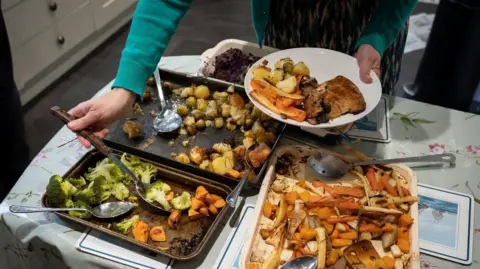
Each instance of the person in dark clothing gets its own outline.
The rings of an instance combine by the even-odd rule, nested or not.
[[[0,185],[0,201],[2,201],[21,175],[28,164],[29,160],[28,151],[28,146],[25,139],[25,133],[22,109],[18,92],[14,81],[12,60],[8,37],[3,17],[3,13],[0,7],[0,115],[2,115],[2,127],[0,133],[0,140],[2,143],[2,150],[5,156],[0,165],[1,170]]]

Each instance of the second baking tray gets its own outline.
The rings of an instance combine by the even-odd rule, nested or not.
[[[183,212],[177,229],[170,229],[167,224],[168,215],[152,213],[139,200],[139,205],[128,215],[109,221],[102,221],[94,219],[87,220],[74,217],[65,212],[58,212],[54,213],[69,220],[147,249],[155,253],[161,254],[177,260],[186,260],[191,259],[200,254],[225,215],[228,209],[227,207],[222,208],[216,217],[206,217],[196,220],[190,220],[186,212]],[[199,185],[204,186],[210,193],[218,195],[224,198],[231,192],[231,188],[225,185],[217,183],[197,175],[189,174],[179,170],[142,158],[142,161],[151,163],[158,168],[157,178],[169,184],[175,192],[188,191],[192,196]],[[132,235],[131,230],[126,236],[111,229],[112,224],[120,221],[124,218],[132,216],[136,214],[139,215],[141,221],[146,222],[151,229],[154,226],[163,226],[165,230],[167,242],[154,242],[150,238],[146,244],[135,240]],[[96,163],[106,157],[95,150],[89,152],[68,171],[65,173],[64,178],[77,178],[83,175],[87,172],[89,167],[95,167]],[[49,207],[45,194],[42,198],[42,207]],[[119,156],[123,152],[117,151],[115,153]],[[131,195],[135,194],[134,193],[131,185]]]
[[[219,129],[212,127],[207,127],[203,132],[195,134],[195,137],[187,148],[183,147],[181,143],[186,139],[178,136],[175,140],[171,137],[160,136],[156,134],[152,126],[154,117],[150,115],[150,111],[159,111],[160,104],[158,100],[154,100],[141,105],[143,110],[144,115],[135,115],[133,120],[143,125],[143,135],[137,139],[129,139],[122,129],[125,119],[118,121],[110,127],[110,133],[104,140],[108,146],[159,162],[178,169],[196,174],[233,186],[237,184],[239,180],[200,169],[198,166],[189,164],[187,165],[176,161],[171,157],[171,153],[178,153],[183,152],[188,153],[195,146],[199,146],[203,148],[211,148],[214,143],[220,142],[229,137],[234,136],[237,140],[244,136],[238,128],[233,132],[229,131],[225,128]],[[210,90],[211,95],[214,91],[225,91],[231,84],[203,77],[198,77],[167,70],[160,69],[160,76],[163,83],[168,82],[173,85],[173,89],[181,87],[189,87],[193,84],[198,85],[206,85]],[[175,106],[180,101],[177,96],[173,95],[170,87],[163,87],[167,102],[171,102]],[[286,125],[275,120],[276,128],[276,139],[273,144],[272,148],[274,148],[281,137]],[[261,168],[255,171],[257,175],[256,182],[261,181],[266,168],[267,161]],[[234,91],[239,93],[247,103],[248,100],[243,87],[236,86]],[[156,88],[146,87],[151,91],[155,97],[158,96]]]

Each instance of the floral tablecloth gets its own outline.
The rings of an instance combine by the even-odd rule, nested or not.
[[[52,213],[24,214],[11,214],[8,210],[9,205],[17,204],[28,205],[39,205],[41,196],[44,192],[49,177],[53,174],[63,174],[87,152],[78,142],[73,134],[64,126],[49,142],[33,160],[10,193],[0,206],[0,268],[128,268],[122,265],[78,251],[74,245],[85,228],[62,220]],[[395,97],[389,97],[390,106],[392,142],[386,144],[367,142],[354,143],[353,146],[370,156],[379,158],[434,154],[450,152],[457,156],[457,167],[452,169],[444,169],[416,171],[419,182],[474,195],[477,203],[474,215],[480,216],[480,156],[480,117],[474,115]],[[172,268],[211,268],[231,229],[226,219],[224,229],[217,234],[201,256],[188,262],[176,262]],[[468,267],[422,254],[421,268],[480,268],[480,222],[477,218],[474,228],[473,264]],[[159,63],[160,67],[188,73],[196,73],[201,59],[197,56],[182,56],[178,57],[166,57]],[[248,196],[245,203],[255,204],[256,196]],[[110,89],[111,83],[97,93],[102,95]],[[295,143],[285,137],[281,144]]]

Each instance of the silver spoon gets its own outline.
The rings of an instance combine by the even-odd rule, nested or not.
[[[86,139],[100,152],[109,158],[127,174],[131,177],[135,187],[136,193],[140,196],[141,200],[151,207],[153,209],[160,211],[171,212],[166,210],[161,206],[147,201],[144,196],[147,190],[150,188],[151,184],[144,183],[141,181],[139,181],[135,174],[125,165],[119,159],[114,153],[101,139],[94,135],[91,131],[85,129],[77,132],[78,134]],[[50,109],[53,114],[59,118],[65,123],[68,123],[74,119],[73,117],[59,107],[55,106]]]
[[[244,158],[247,169],[245,173],[238,184],[232,192],[226,197],[226,202],[231,206],[229,207],[235,208],[240,193],[250,173],[253,168],[248,157],[248,153],[255,149],[258,145],[259,144],[255,144],[250,146],[250,147],[246,149]]]
[[[332,155],[318,153],[309,157],[307,160],[308,165],[317,173],[324,177],[331,178],[341,178],[354,166],[360,166],[380,164],[402,163],[423,162],[444,163],[448,163],[452,167],[454,167],[456,158],[454,154],[449,153],[434,155],[401,158],[377,160],[372,160],[363,162],[347,163],[340,159]]]
[[[167,106],[163,92],[159,73],[158,68],[155,68],[154,75],[160,101],[161,105],[161,110],[153,122],[153,127],[157,133],[162,134],[169,134],[173,133],[179,129],[182,123],[182,118],[171,106]]]
[[[70,211],[85,211],[90,213],[97,218],[104,219],[108,219],[117,217],[122,215],[130,211],[134,206],[134,204],[130,202],[110,202],[99,205],[95,207],[90,210],[85,208],[49,208],[28,206],[14,205],[9,207],[10,212],[15,213],[30,213],[47,212]]]
[[[281,268],[282,269],[315,269],[317,265],[317,258],[312,256],[301,256],[296,258],[295,258],[285,263]]]

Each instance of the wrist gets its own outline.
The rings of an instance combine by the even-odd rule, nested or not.
[[[128,105],[133,106],[133,105],[135,102],[136,98],[136,94],[133,92],[129,90],[122,88],[114,88],[111,90],[120,96],[126,101]]]

